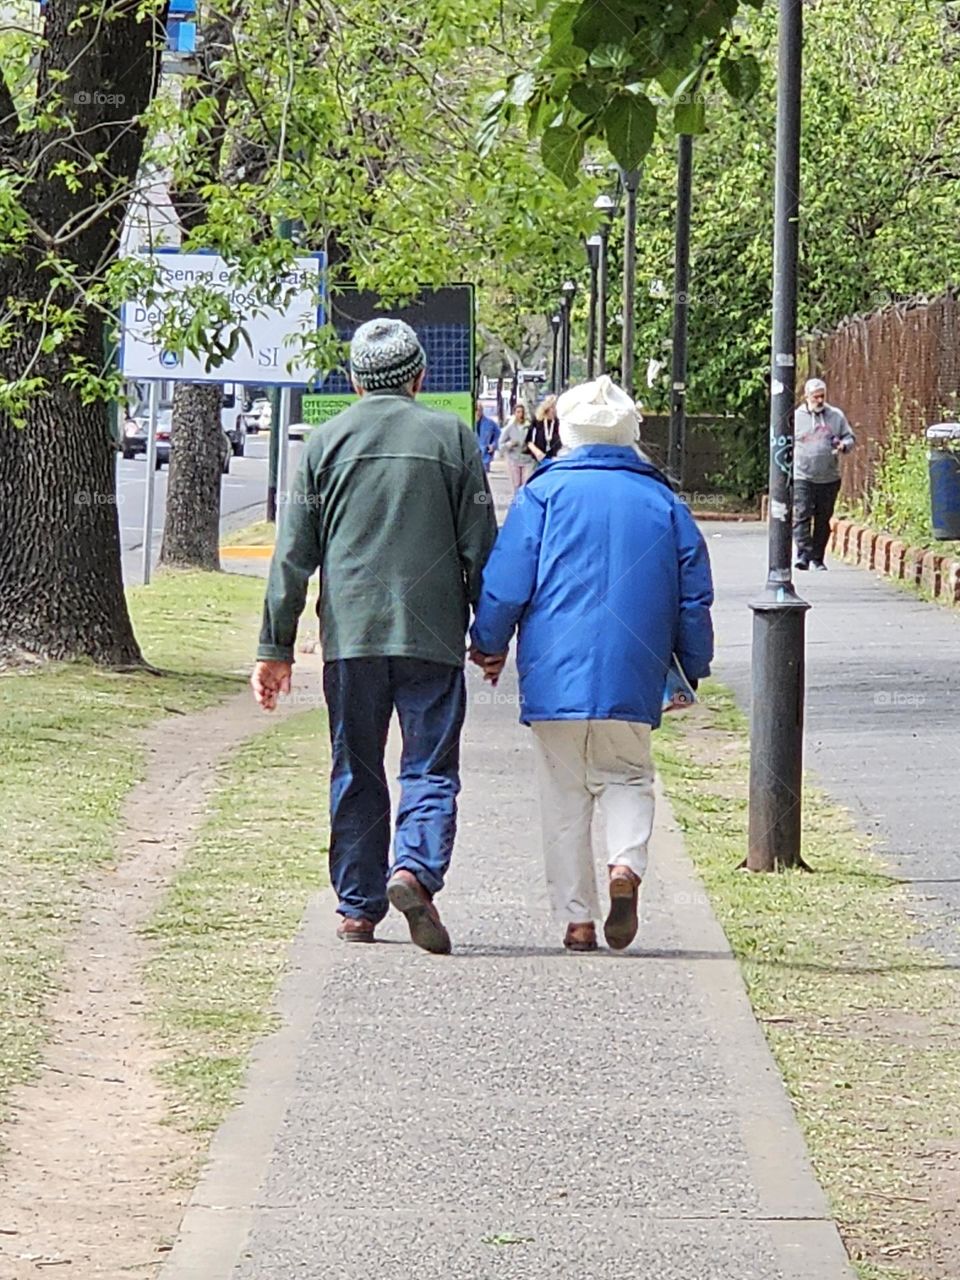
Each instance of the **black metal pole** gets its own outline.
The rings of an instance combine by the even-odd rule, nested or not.
[[[689,304],[689,278],[693,137],[683,133],[678,140],[677,196],[676,211],[671,405],[668,453],[668,469],[683,488],[686,414],[687,343]]]
[[[564,373],[563,382],[564,390],[570,385],[571,360],[572,303],[572,296],[568,296],[565,311],[564,349],[563,364]]]
[[[559,335],[560,324],[551,321],[551,325],[553,332],[552,361],[551,366],[551,394],[557,394],[559,390],[558,373],[558,357]]]
[[[568,300],[565,295],[561,300],[559,313],[561,321],[560,330],[560,374],[558,390],[562,390],[566,388],[568,376],[567,363],[568,344],[569,310]]]
[[[622,365],[622,388],[629,396],[633,396],[634,371],[636,266],[637,195],[639,182],[639,170],[622,171],[621,178],[626,196],[625,212],[623,294]]]
[[[795,593],[791,572],[794,419],[803,21],[802,0],[779,0],[779,33],[777,117],[768,537],[768,576],[764,593],[751,603],[753,623],[751,746],[747,867],[755,872],[804,866],[801,854],[805,612],[810,606]]]
[[[608,283],[608,248],[609,226],[605,226],[600,231],[601,240],[597,278],[597,374],[601,375],[606,372],[607,303]]]

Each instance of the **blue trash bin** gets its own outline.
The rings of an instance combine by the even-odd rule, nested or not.
[[[928,457],[933,533],[935,538],[941,540],[960,540],[960,423],[942,423],[929,427],[926,434],[929,445]]]

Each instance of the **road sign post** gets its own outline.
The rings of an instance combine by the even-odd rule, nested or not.
[[[150,583],[152,564],[152,544],[156,467],[156,440],[160,384],[152,380],[149,385],[149,405],[148,428],[145,457],[146,467],[146,486],[144,506],[142,572],[144,586]]]

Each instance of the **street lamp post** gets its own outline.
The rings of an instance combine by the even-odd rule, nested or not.
[[[676,210],[671,401],[668,453],[668,469],[683,487],[686,408],[687,345],[689,304],[689,272],[693,139],[690,134],[682,134],[678,142],[677,196]]]
[[[597,309],[598,313],[597,346],[597,370],[600,375],[606,372],[607,303],[608,259],[608,242],[615,206],[614,198],[602,193],[594,202],[594,208],[601,213],[602,217],[599,234],[601,239],[597,278]]]
[[[559,345],[559,367],[558,388],[559,392],[565,389],[567,376],[566,363],[567,337],[569,322],[569,305],[566,297],[561,297],[559,305],[560,324]]]
[[[803,16],[803,0],[779,0],[775,209],[768,536],[768,575],[764,593],[752,602],[753,622],[751,743],[747,867],[754,872],[804,866],[801,851],[802,827],[802,773],[805,612],[810,606],[795,593],[791,576],[794,424]]]
[[[588,237],[585,243],[590,272],[590,285],[587,330],[587,381],[593,381],[596,375],[596,342],[598,287],[598,273],[603,244],[603,238],[599,233]]]
[[[574,281],[567,279],[560,288],[563,296],[561,306],[564,320],[562,364],[562,385],[565,390],[570,380],[571,346],[572,312],[573,300],[577,287]]]
[[[622,385],[625,392],[633,398],[635,329],[636,262],[637,198],[639,182],[639,170],[621,170],[621,182],[626,196],[624,246],[622,358]]]
[[[562,321],[560,315],[555,313],[550,320],[553,336],[551,375],[551,392],[556,395],[559,391],[558,368],[558,359],[559,337]]]

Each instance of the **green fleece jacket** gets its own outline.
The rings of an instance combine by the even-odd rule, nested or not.
[[[325,660],[372,656],[407,656],[458,666],[464,663],[468,607],[479,598],[482,571],[497,534],[494,508],[474,433],[455,415],[426,408],[404,394],[369,393],[310,434],[283,516],[268,581],[258,659],[292,661],[299,617],[303,610],[310,576],[320,568],[320,639]]]

